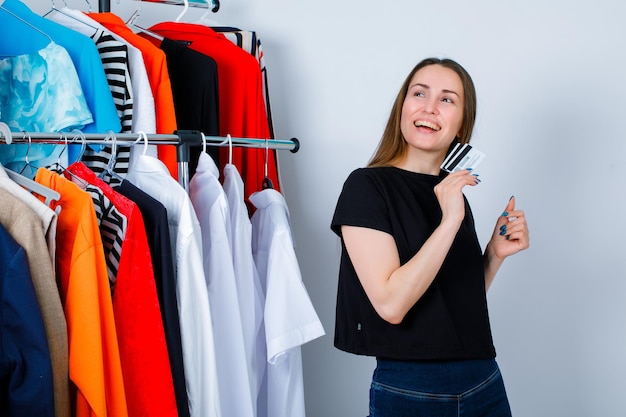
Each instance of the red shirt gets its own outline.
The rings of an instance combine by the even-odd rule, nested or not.
[[[135,203],[115,191],[92,171],[82,163],[73,163],[67,170],[100,189],[111,201],[120,213],[126,216],[128,223],[125,236],[121,246],[121,253],[115,287],[112,300],[129,416],[153,416],[174,417],[178,415],[176,405],[172,377],[157,293],[152,262],[142,215]]]
[[[220,136],[230,135],[235,137],[271,139],[264,98],[262,76],[258,61],[251,55],[234,44],[223,35],[206,26],[186,23],[164,22],[150,27],[151,31],[173,40],[190,42],[189,47],[214,59],[218,68],[220,128]],[[244,181],[246,198],[255,191],[261,191],[266,157],[265,149],[241,148],[233,147],[232,162],[239,170]],[[275,189],[280,190],[278,180],[277,169],[274,152],[270,151],[268,155],[268,176],[271,180]],[[228,160],[228,147],[220,149],[221,171]],[[155,44],[160,43],[157,39],[141,34]]]

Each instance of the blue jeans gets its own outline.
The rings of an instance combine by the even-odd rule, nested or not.
[[[511,412],[500,370],[495,360],[477,360],[434,362],[419,362],[378,359],[370,390],[370,417],[511,417]]]

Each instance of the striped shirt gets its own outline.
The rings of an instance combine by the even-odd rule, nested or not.
[[[105,73],[122,126],[122,132],[131,132],[132,128],[134,99],[128,63],[128,50],[127,45],[117,40],[109,33],[102,29],[98,29],[91,37],[97,46]],[[112,157],[112,147],[107,146],[88,147],[84,153],[82,161],[97,174],[104,173]],[[125,178],[130,162],[130,147],[118,147],[115,161],[114,170],[121,178]],[[122,180],[111,176],[111,184],[118,184]]]

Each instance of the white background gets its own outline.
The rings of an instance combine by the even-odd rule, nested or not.
[[[626,262],[623,215],[625,202],[624,177],[626,97],[626,3],[616,0],[577,2],[569,0],[479,1],[351,0],[336,1],[222,0],[221,11],[208,17],[215,23],[257,31],[265,52],[277,139],[296,137],[303,143],[299,153],[280,152],[282,183],[290,210],[303,279],[328,335],[303,347],[307,417],[366,417],[373,359],[342,353],[332,346],[339,247],[329,225],[340,189],[349,172],[366,163],[379,140],[393,100],[405,76],[418,61],[427,56],[450,57],[460,62],[472,75],[478,91],[478,115],[473,144],[488,155],[478,170],[482,183],[466,193],[472,205],[481,242],[485,245],[496,219],[512,194],[516,196],[519,207],[525,209],[531,230],[531,249],[507,261],[488,295],[494,339],[515,417],[622,417],[626,415]],[[141,3],[140,26],[177,18],[182,7]],[[126,20],[138,4],[129,0],[112,0],[112,10]],[[48,1],[28,0],[24,2],[41,15],[51,7]],[[180,21],[193,22],[205,12],[192,8]],[[86,1],[71,0],[67,5],[87,11]]]

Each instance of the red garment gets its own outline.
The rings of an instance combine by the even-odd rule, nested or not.
[[[230,135],[235,137],[271,139],[264,98],[262,75],[258,61],[254,57],[237,46],[221,34],[206,26],[186,23],[164,22],[150,27],[151,31],[173,40],[186,41],[190,42],[189,48],[211,57],[216,61],[218,69],[220,128],[220,136]],[[239,170],[244,181],[245,190],[244,195],[247,199],[252,193],[262,189],[266,156],[265,149],[241,148],[233,148],[232,162]],[[274,151],[268,151],[268,176],[271,180],[275,190],[280,190]],[[228,162],[228,148],[222,148],[220,156],[222,173],[224,165]],[[157,39],[146,35],[141,35],[156,45],[160,43]]]
[[[112,13],[88,13],[87,15],[141,51],[155,103],[156,117],[156,133],[171,134],[176,130],[176,119],[171,85],[164,52],[133,32],[120,17]],[[178,167],[176,159],[176,150],[174,146],[168,145],[158,145],[158,157],[168,168],[173,178],[178,179]]]
[[[91,184],[101,189],[105,196],[109,198],[118,211],[126,217],[128,223],[124,240],[121,247],[121,254],[113,298],[113,310],[115,318],[129,417],[145,416],[156,417],[174,417],[178,415],[163,325],[161,318],[152,263],[143,218],[136,204],[115,191],[92,171],[82,163],[74,163],[67,170]]]

